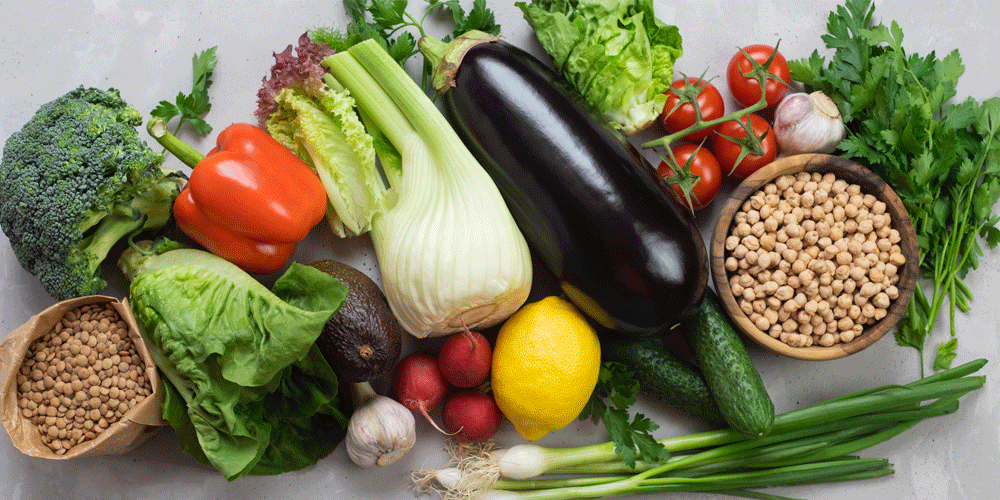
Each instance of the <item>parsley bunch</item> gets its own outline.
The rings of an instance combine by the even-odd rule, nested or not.
[[[316,43],[324,43],[334,50],[342,51],[359,42],[373,38],[401,65],[418,52],[418,40],[413,31],[419,36],[425,36],[424,22],[430,13],[443,10],[450,12],[454,27],[452,34],[442,39],[446,42],[470,30],[477,30],[497,35],[500,29],[491,10],[486,7],[485,0],[475,0],[470,11],[465,11],[458,0],[426,0],[427,6],[422,16],[418,18],[407,12],[408,0],[344,0],[345,9],[351,20],[345,31],[328,27],[319,27],[309,31],[310,39]],[[430,75],[431,69],[425,62],[424,67],[424,80]]]
[[[828,16],[828,34],[821,37],[833,54],[828,61],[815,50],[809,58],[790,62],[792,78],[803,83],[807,90],[822,90],[838,104],[848,132],[839,149],[841,153],[867,165],[889,183],[904,202],[915,227],[920,250],[919,264],[923,277],[933,280],[933,292],[929,298],[919,285],[895,336],[898,344],[916,348],[920,353],[922,374],[924,345],[947,298],[951,339],[938,345],[933,369],[947,369],[956,355],[955,310],[969,311],[972,294],[962,280],[978,266],[978,257],[983,254],[979,236],[993,249],[1000,241],[999,217],[991,213],[1000,195],[1000,99],[992,98],[980,103],[971,98],[953,103],[957,81],[964,69],[957,49],[939,60],[933,52],[925,56],[907,54],[902,45],[903,33],[896,21],[889,26],[872,23],[874,8],[870,0],[848,0]]]

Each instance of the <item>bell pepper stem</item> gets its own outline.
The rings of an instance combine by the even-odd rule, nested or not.
[[[147,131],[152,137],[168,151],[173,154],[185,164],[193,168],[206,157],[206,156],[182,141],[169,131],[166,121],[159,117],[153,117],[147,123]]]

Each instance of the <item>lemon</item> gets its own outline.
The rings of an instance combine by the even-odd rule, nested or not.
[[[492,357],[491,385],[497,405],[523,438],[534,441],[550,432],[564,427],[577,418],[588,401],[597,381],[600,368],[600,346],[596,331],[587,321],[584,315],[570,303],[558,297],[551,296],[524,306],[507,319],[499,331]]]

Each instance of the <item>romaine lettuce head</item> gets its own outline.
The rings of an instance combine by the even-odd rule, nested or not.
[[[516,2],[533,29],[542,46],[550,56],[556,69],[584,98],[591,107],[601,114],[607,121],[627,135],[637,133],[652,124],[663,109],[673,74],[673,64],[682,54],[682,39],[676,26],[668,25],[655,18],[652,0],[535,0],[530,3]]]
[[[182,449],[202,463],[216,467],[229,481],[246,474],[275,474],[308,466],[329,454],[345,436],[346,418],[338,408],[336,376],[314,344],[327,320],[339,309],[346,295],[346,287],[330,275],[295,262],[270,290],[236,266],[207,252],[191,249],[176,249],[145,258],[131,286],[132,307],[146,343],[168,388],[162,415],[177,432]]]

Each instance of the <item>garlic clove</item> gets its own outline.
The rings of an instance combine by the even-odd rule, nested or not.
[[[832,100],[820,91],[809,93],[793,93],[786,96],[776,108],[773,128],[780,151],[784,156],[805,153],[832,153],[844,138],[845,130],[840,111]]]

